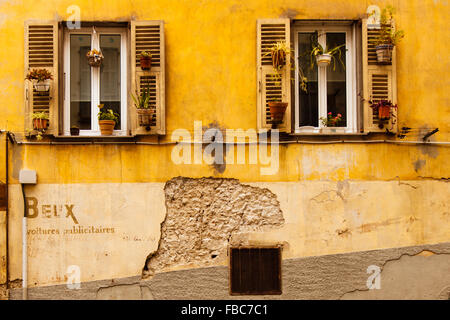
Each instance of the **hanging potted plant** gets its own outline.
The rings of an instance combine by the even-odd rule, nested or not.
[[[394,31],[394,20],[395,8],[389,5],[382,10],[380,18],[380,31],[378,36],[375,41],[377,57],[377,62],[381,64],[390,64],[392,60],[392,53],[393,49],[404,36],[404,31],[400,30]]]
[[[150,51],[142,51],[140,54],[140,65],[142,70],[149,70],[151,69],[152,57],[152,53],[151,55]]]
[[[98,117],[100,130],[102,135],[112,135],[115,125],[118,123],[119,119],[119,114],[115,113],[112,109],[106,109],[103,103],[98,106],[99,110]]]
[[[295,62],[292,57],[290,48],[285,41],[277,41],[270,49],[270,51],[266,52],[264,56],[271,55],[272,62],[272,66],[274,70],[274,74],[271,76],[275,79],[276,83],[280,82],[282,78],[281,71],[286,64],[287,59],[291,59],[291,65],[295,65]],[[300,87],[303,91],[307,92],[307,79],[304,75],[303,69],[299,66],[298,70]]]
[[[322,127],[320,131],[324,133],[329,132],[333,133],[337,132],[337,128],[335,127],[340,127],[344,120],[339,112],[336,116],[333,116],[332,112],[329,112],[326,118],[322,117],[320,119],[322,123]]]
[[[48,128],[49,122],[49,117],[48,113],[44,112],[35,112],[32,114],[33,128],[35,130],[40,131],[44,131]]]
[[[368,101],[371,105],[370,106],[377,115],[378,115],[378,119],[381,121],[386,121],[390,119],[391,117],[391,110],[397,108],[397,105],[395,105],[389,100],[381,100],[377,102]]]
[[[89,65],[93,67],[98,67],[101,65],[104,58],[103,54],[99,51],[95,49],[91,49],[93,50],[88,51],[86,55]]]
[[[272,59],[272,65],[274,69],[280,71],[286,64],[287,55],[288,57],[290,54],[290,49],[286,44],[284,41],[279,41],[271,47],[270,52]]]
[[[136,91],[136,95],[130,94],[134,102],[137,112],[139,126],[145,126],[149,131],[152,122],[152,118],[154,111],[151,107],[150,102],[151,95],[150,88],[146,87],[139,95]]]
[[[42,94],[49,91],[50,89],[50,80],[52,80],[52,74],[46,69],[33,69],[27,74],[26,79],[32,81],[34,89],[40,94]]]
[[[315,63],[320,67],[328,67],[333,60],[333,70],[335,70],[336,60],[337,58],[345,70],[345,65],[342,59],[342,53],[341,48],[345,47],[345,44],[340,45],[333,48],[328,48],[328,47],[324,49],[318,41],[318,32],[315,33],[315,38],[313,42],[314,43],[311,52],[311,68],[313,68]]]

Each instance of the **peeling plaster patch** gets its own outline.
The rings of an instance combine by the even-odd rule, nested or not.
[[[416,172],[422,168],[424,165],[425,167],[426,161],[427,160],[418,160],[414,162],[414,168]]]
[[[292,19],[297,18],[295,17],[301,13],[298,10],[290,8],[288,8],[283,10],[280,16],[280,18],[287,18]]]
[[[161,237],[157,251],[150,254],[147,258],[143,271],[143,277],[147,277],[168,267],[179,266],[206,266],[215,264],[227,256],[227,249],[231,236],[247,232],[266,231],[284,224],[284,220],[280,205],[275,195],[270,190],[241,184],[237,179],[227,179],[205,178],[197,179],[178,177],[167,182],[164,189],[167,209],[166,217],[161,226]]]

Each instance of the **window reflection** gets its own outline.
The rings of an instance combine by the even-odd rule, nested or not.
[[[85,55],[91,48],[91,35],[83,34],[72,34],[70,37],[70,126],[76,126],[83,130],[91,130],[91,68],[88,63]]]
[[[107,108],[112,110],[120,115],[121,113],[121,68],[120,58],[121,36],[119,35],[109,35],[100,35],[100,47],[103,54],[104,58],[100,71],[100,103],[104,104]],[[119,120],[114,129],[119,130],[121,126]]]
[[[338,54],[336,55],[334,60],[328,68],[327,66],[327,113],[332,111],[333,117],[340,113],[344,121],[340,123],[339,127],[346,127],[346,121],[347,117],[346,112],[346,104],[347,100],[346,87],[346,71],[344,67],[346,62],[346,52],[345,47],[341,47],[341,61],[343,62],[344,66],[342,64],[339,60]],[[345,33],[326,33],[326,39],[327,47],[331,49],[346,43]]]
[[[310,53],[312,49],[312,39],[313,33],[298,33],[299,53],[299,63],[300,67],[303,71],[305,76],[308,80],[307,85],[307,92],[303,91],[299,86],[299,126],[312,126],[317,127],[319,115],[318,114],[318,71],[316,65],[311,69],[311,64]]]

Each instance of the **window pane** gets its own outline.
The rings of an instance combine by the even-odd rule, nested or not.
[[[70,37],[70,126],[77,126],[81,129],[87,130],[91,130],[91,68],[88,63],[85,55],[91,48],[91,35],[73,34]]]
[[[327,112],[332,112],[332,116],[342,115],[343,121],[337,126],[342,127],[346,127],[346,71],[344,67],[346,63],[346,52],[345,47],[341,47],[341,60],[337,53],[336,58],[327,69]],[[346,43],[345,33],[327,33],[326,38],[327,47],[331,49]]]
[[[312,39],[313,33],[299,33],[298,37],[299,49],[299,63],[300,67],[308,81],[307,82],[307,93],[299,87],[299,126],[311,126],[318,127],[318,70],[316,64],[311,69],[311,62],[310,53],[312,49]]]
[[[103,54],[104,58],[100,71],[100,100],[107,108],[112,110],[120,115],[121,107],[121,61],[120,57],[121,39],[121,35],[100,35],[100,47]],[[120,121],[116,125],[115,130],[120,129]]]

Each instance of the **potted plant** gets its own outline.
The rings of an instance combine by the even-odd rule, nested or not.
[[[89,65],[93,67],[98,67],[101,65],[104,58],[103,54],[99,51],[95,49],[91,49],[93,50],[88,51],[86,55]]]
[[[78,126],[72,126],[70,129],[70,134],[73,136],[79,136],[80,130]]]
[[[272,65],[275,73],[273,77],[274,77],[277,82],[281,81],[282,76],[281,76],[280,72],[286,64],[288,58],[292,60],[292,65],[295,65],[295,62],[291,54],[291,49],[287,45],[285,41],[278,41],[271,47],[270,51],[265,54],[264,56],[271,54],[272,60]],[[299,76],[299,81],[301,89],[306,92],[307,90],[307,78],[304,76],[305,75],[299,64],[298,72]]]
[[[380,31],[379,35],[375,40],[376,49],[377,57],[377,62],[381,64],[390,64],[392,59],[392,53],[393,49],[404,36],[404,31],[400,30],[394,31],[394,20],[395,8],[389,5],[383,9],[380,16]]]
[[[137,112],[138,118],[138,122],[140,126],[150,127],[152,120],[152,116],[154,112],[150,107],[150,101],[151,95],[149,87],[146,87],[139,95],[136,91],[136,95],[130,94],[134,102]]]
[[[108,109],[107,110],[103,103],[98,106],[99,110],[98,117],[100,129],[102,135],[112,135],[113,133],[114,128],[116,124],[119,120],[119,114],[115,113],[112,109]]]
[[[342,53],[341,48],[346,46],[344,44],[331,48],[326,47],[325,50],[322,46],[318,41],[318,34],[316,31],[316,38],[314,42],[313,47],[311,51],[311,68],[313,68],[315,62],[320,67],[328,67],[333,60],[333,70],[335,70],[336,58],[338,59],[341,64],[345,70],[345,65],[342,59]]]
[[[146,70],[150,70],[151,66],[152,58],[150,51],[142,51],[140,54],[140,63],[141,69]]]
[[[373,109],[374,113],[377,113],[379,121],[385,121],[390,119],[391,117],[391,110],[395,108],[396,110],[397,106],[398,105],[394,105],[390,100],[381,100],[377,102],[369,101],[370,105],[371,103],[370,107]]]
[[[276,128],[278,124],[280,124],[282,121],[287,108],[288,104],[287,102],[283,102],[280,100],[275,98],[270,101],[268,101],[268,105],[270,110],[272,121],[272,128]]]
[[[341,114],[339,113],[335,116],[333,116],[332,112],[328,112],[327,116],[326,118],[322,117],[320,119],[322,123],[323,128],[321,128],[321,132],[328,131],[333,132],[337,132],[336,127],[339,127],[344,121]]]
[[[51,73],[46,69],[34,69],[30,71],[29,71],[26,77],[26,79],[32,81],[34,88],[37,92],[41,94],[49,91],[50,89],[50,82],[53,78]]]
[[[33,128],[35,130],[40,131],[44,131],[48,128],[49,122],[49,117],[48,113],[43,111],[44,112],[35,112],[32,114]]]

